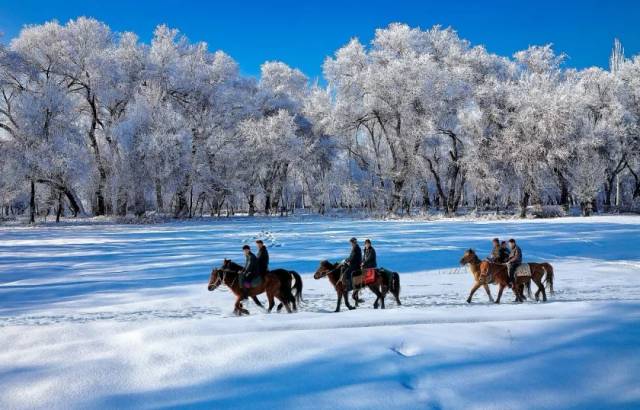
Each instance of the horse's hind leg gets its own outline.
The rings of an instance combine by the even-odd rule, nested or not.
[[[538,295],[541,291],[543,298],[543,302],[546,302],[547,300],[546,292],[544,286],[544,285],[541,280],[537,279],[539,280],[535,280],[536,286],[538,287],[538,291],[536,293],[536,300],[538,300]]]
[[[268,303],[268,307],[267,312],[270,313],[271,313],[275,303],[273,295],[269,293],[270,294],[267,294]]]
[[[288,301],[287,302],[287,298],[282,296],[283,295],[278,295],[277,298],[281,301],[281,305],[283,304],[287,312],[288,313],[292,313],[292,311]]]
[[[264,308],[263,304],[260,301],[257,297],[258,296],[251,296],[252,299],[257,306],[261,308]]]

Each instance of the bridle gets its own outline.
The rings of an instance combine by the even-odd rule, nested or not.
[[[317,270],[315,275],[314,273],[314,278],[316,279],[320,279],[339,270],[341,266],[341,264],[337,264],[335,268],[330,269],[326,269],[323,271],[318,275],[318,271]]]
[[[232,282],[227,285],[231,288],[233,287],[235,283],[238,279],[238,275],[237,272],[227,269],[223,269],[221,268],[216,270],[218,277],[214,284],[212,286],[214,287],[210,290],[214,290],[218,288],[221,284],[225,283],[227,273],[235,273],[236,275]]]

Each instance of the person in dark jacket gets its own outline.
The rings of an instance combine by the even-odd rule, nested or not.
[[[373,248],[369,239],[364,240],[364,252],[363,256],[362,269],[377,268],[377,263],[376,252],[374,248]]]
[[[245,245],[242,247],[245,258],[245,265],[243,269],[239,274],[239,279],[243,292],[243,298],[245,299],[248,297],[249,289],[245,287],[245,282],[251,280],[256,273],[258,268],[257,260],[256,256],[252,253],[249,245]]]
[[[499,263],[506,263],[509,258],[510,251],[509,249],[506,241],[502,241],[501,244],[501,262]]]
[[[349,257],[344,261],[344,265],[342,269],[340,281],[344,284],[346,284],[348,288],[352,288],[352,277],[354,273],[359,270],[362,263],[362,253],[361,249],[358,244],[356,238],[351,238],[350,241],[352,248]]]
[[[257,256],[258,274],[262,275],[266,275],[268,273],[269,255],[267,248],[264,244],[262,240],[256,240],[256,244],[258,248]]]
[[[514,277],[516,269],[522,262],[522,252],[520,248],[516,243],[516,242],[513,238],[509,240],[509,244],[511,251],[508,258],[507,262],[509,281],[509,286],[511,287],[514,281]]]

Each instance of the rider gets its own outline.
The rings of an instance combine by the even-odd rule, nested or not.
[[[269,255],[268,251],[266,246],[262,240],[256,240],[256,244],[258,248],[257,257],[257,264],[258,268],[257,270],[260,275],[265,275],[268,273]]]
[[[510,251],[509,249],[506,241],[502,241],[501,243],[502,259],[501,263],[506,263],[509,257]]]
[[[503,252],[501,247],[499,238],[494,238],[492,241],[493,246],[490,254],[487,258],[488,261],[495,263],[503,263],[504,261],[502,260]]]
[[[245,285],[245,281],[251,280],[253,276],[257,271],[258,267],[257,260],[256,256],[252,253],[249,245],[244,245],[242,249],[245,256],[245,265],[243,269],[239,274],[239,279],[240,283],[243,293],[243,299],[248,298],[249,289]]]
[[[377,268],[376,252],[374,248],[373,248],[369,239],[364,240],[364,253],[363,260],[361,265],[362,269]]]
[[[522,252],[520,248],[516,243],[515,239],[511,238],[513,239],[509,239],[509,245],[511,249],[507,262],[509,281],[509,286],[511,287],[514,281],[514,277],[516,269],[522,262]]]
[[[359,246],[355,237],[354,237],[350,239],[350,241],[352,247],[351,252],[349,256],[345,261],[342,269],[340,281],[348,288],[352,286],[352,279],[353,273],[357,271],[361,265],[362,261],[362,252]]]

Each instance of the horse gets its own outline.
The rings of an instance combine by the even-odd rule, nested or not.
[[[497,284],[499,287],[498,297],[495,303],[500,303],[501,297],[505,287],[508,285],[508,271],[506,265],[485,261],[481,261],[472,249],[468,249],[460,260],[460,264],[464,266],[468,264],[476,282],[472,288],[466,302],[470,304],[474,293],[482,285],[485,289],[491,302],[494,302],[488,286],[489,283]],[[546,281],[549,285],[553,293],[553,269],[550,264],[546,263],[538,264],[530,262],[531,276],[516,276],[513,291],[516,297],[516,302],[523,302],[525,298],[523,293],[525,286],[531,298],[530,283],[532,279],[538,287],[536,294],[536,300],[539,300],[539,294],[542,293],[543,297],[543,302],[547,300],[542,279],[546,273]]]
[[[382,296],[382,307],[384,310],[384,301],[388,292],[392,293],[398,306],[402,305],[402,304],[399,298],[400,290],[400,278],[398,272],[393,272],[390,281],[387,275],[383,274],[377,268],[375,269],[376,275],[376,281],[374,285],[380,281],[380,289]],[[352,297],[355,303],[355,306],[358,307],[360,303],[365,302],[359,298],[359,291],[362,289],[355,289],[352,294]],[[378,299],[374,303],[374,308],[377,308],[377,303]]]
[[[326,276],[336,291],[338,298],[335,312],[339,312],[342,299],[344,299],[346,307],[350,310],[356,309],[349,302],[347,286],[339,280],[341,275],[342,263],[332,263],[323,259],[314,275],[314,279],[318,280]],[[374,305],[375,310],[380,306],[383,310],[385,306],[384,300],[385,296],[381,290],[382,284],[384,280],[379,272],[376,271],[376,282],[366,286],[377,296]],[[358,302],[357,293],[354,297],[357,305]],[[399,291],[399,278],[398,280],[398,293]]]
[[[249,311],[242,306],[243,292],[239,278],[239,273],[233,270],[221,268],[214,268],[211,273],[208,285],[208,290],[212,291],[216,289],[223,283],[233,292],[236,297],[236,301],[234,305],[234,313],[239,316],[244,314],[248,315]],[[272,274],[266,274],[259,286],[248,289],[248,296],[254,296],[266,292],[269,303],[268,312],[271,312],[275,304],[274,298],[279,299],[284,305],[288,313],[292,313],[289,303],[289,299],[283,296],[281,290],[281,283],[277,276]]]
[[[292,305],[293,311],[297,311],[297,304],[303,302],[302,295],[303,283],[300,275],[296,272],[283,269],[275,269],[268,272],[275,275],[276,275],[281,283],[281,293]],[[239,273],[243,268],[243,267],[229,259],[224,259],[222,268],[232,270]],[[251,297],[259,307],[263,307],[261,303],[256,296]],[[280,303],[277,308],[278,313],[282,308],[284,303]],[[291,292],[295,289],[295,295]]]

